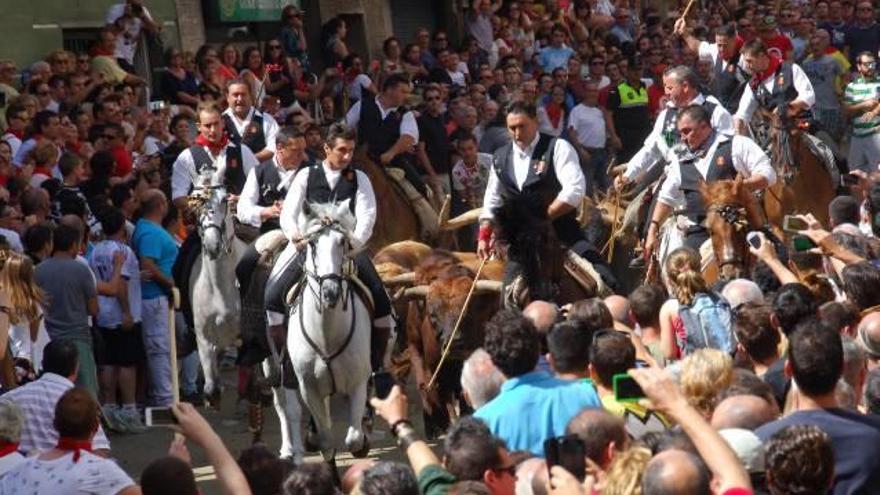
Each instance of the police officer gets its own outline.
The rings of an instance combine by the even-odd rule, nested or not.
[[[667,70],[663,76],[664,91],[668,100],[665,108],[659,114],[652,131],[642,147],[627,163],[626,171],[617,177],[615,182],[619,187],[635,178],[659,161],[672,162],[671,149],[681,141],[676,125],[676,120],[679,110],[694,104],[703,106],[711,116],[710,122],[713,129],[722,134],[733,134],[733,121],[731,116],[718,100],[711,96],[707,97],[701,94],[698,76],[691,68],[684,66],[677,66]]]
[[[350,201],[350,207],[356,219],[356,224],[351,240],[356,249],[364,246],[370,239],[376,219],[376,199],[369,179],[365,173],[355,169],[351,162],[355,146],[355,131],[338,122],[330,127],[325,144],[326,159],[321,162],[312,164],[295,175],[283,204],[280,221],[282,231],[291,242],[280,256],[273,269],[266,287],[265,298],[270,335],[284,334],[277,328],[283,324],[286,309],[284,298],[293,284],[301,278],[305,253],[302,235],[297,226],[298,219],[307,203],[318,203]],[[374,301],[374,320],[371,351],[371,361],[374,369],[380,369],[393,323],[390,300],[379,277],[366,251],[361,251],[354,259],[358,275],[370,291]]]
[[[816,99],[812,85],[802,68],[794,63],[782,60],[776,56],[767,53],[767,48],[759,38],[744,45],[742,52],[747,68],[753,77],[743,92],[738,110],[734,117],[736,131],[744,136],[749,134],[748,125],[755,111],[759,108],[772,112],[784,119],[800,116],[812,108]]]
[[[619,137],[621,148],[618,152],[618,160],[627,162],[636,152],[651,132],[651,118],[647,88],[642,79],[644,65],[639,59],[632,57],[628,61],[625,79],[609,91],[608,102],[610,125],[615,131],[614,135]]]
[[[715,32],[715,44],[700,40],[694,36],[687,27],[685,18],[681,18],[676,21],[674,33],[683,39],[691,51],[697,53],[699,57],[710,57],[713,63],[713,74],[710,91],[728,112],[733,113],[737,111],[741,97],[747,83],[751,77],[746,70],[745,63],[737,48],[736,26],[733,22],[720,27]]]
[[[706,210],[699,188],[700,183],[735,179],[738,174],[744,177],[743,186],[751,192],[765,189],[775,183],[776,175],[768,157],[760,147],[748,137],[720,133],[712,128],[708,112],[704,106],[695,104],[680,110],[677,122],[677,127],[682,139],[680,153],[675,156],[660,190],[657,203],[651,219],[644,250],[645,257],[650,257],[657,247],[659,228],[679,205],[684,204],[684,213],[690,223],[685,232],[685,244],[697,250],[710,236],[703,224],[706,216]],[[747,206],[750,222],[757,228],[763,228],[763,220],[756,200]]]
[[[193,145],[180,153],[173,165],[171,178],[172,200],[177,208],[184,212],[187,208],[187,201],[198,178],[204,173],[210,174],[210,185],[226,185],[229,201],[236,201],[244,186],[247,175],[259,163],[247,145],[231,142],[225,133],[219,109],[211,104],[199,106],[198,115],[198,127],[199,133]],[[201,242],[196,231],[192,229],[182,246],[173,270],[176,286],[184,288],[189,287],[189,273],[200,251]],[[192,315],[187,296],[182,299],[182,311],[191,325]]]
[[[346,115],[346,122],[349,127],[357,130],[359,144],[366,143],[368,155],[383,166],[391,166],[403,169],[407,179],[423,196],[427,196],[426,186],[415,166],[414,146],[419,142],[419,130],[414,114],[404,106],[412,90],[410,82],[404,74],[390,74],[382,84],[381,93],[377,96],[366,95],[353,105]]]
[[[251,149],[259,162],[265,162],[271,158],[275,149],[276,137],[279,127],[273,116],[258,111],[253,105],[253,98],[250,92],[250,85],[242,80],[233,80],[227,83],[227,100],[228,108],[223,114],[225,130],[231,140],[237,144],[243,143]]]
[[[490,242],[493,231],[493,211],[510,198],[521,195],[539,195],[544,201],[543,205],[560,241],[593,264],[609,287],[617,285],[611,271],[598,252],[586,239],[576,219],[576,208],[580,205],[586,189],[586,181],[580,166],[578,156],[572,145],[565,140],[538,132],[536,108],[533,104],[517,101],[510,106],[507,116],[507,125],[513,141],[495,151],[492,168],[484,196],[479,231],[477,252],[482,260],[490,255]],[[520,268],[509,261],[506,267],[505,280],[509,282],[517,275]]]
[[[284,199],[295,174],[300,167],[306,160],[306,141],[303,133],[292,127],[284,127],[277,132],[274,155],[261,163],[249,173],[237,205],[237,216],[240,222],[259,228],[261,234],[280,228],[279,219]],[[252,276],[260,257],[254,244],[250,244],[235,269],[242,297],[246,294]]]

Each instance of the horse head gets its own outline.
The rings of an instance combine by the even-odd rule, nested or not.
[[[749,253],[746,240],[748,222],[746,206],[749,192],[743,185],[743,181],[740,175],[734,180],[719,181],[701,184],[701,192],[707,213],[705,226],[709,233],[715,258],[719,271],[719,275],[722,280],[730,280],[741,277],[745,271]]]
[[[226,187],[221,185],[215,186],[205,184],[196,188],[190,198],[190,206],[196,214],[198,219],[198,232],[202,242],[203,253],[207,255],[209,259],[216,260],[231,250],[234,236],[234,228],[229,210]]]
[[[320,301],[325,308],[334,308],[343,294],[342,283],[346,276],[344,268],[346,263],[355,254],[351,239],[357,221],[349,208],[349,199],[339,203],[309,204],[308,209],[309,213],[301,229],[308,244],[305,272],[312,281],[316,282]]]
[[[564,250],[556,234],[541,197],[535,194],[523,194],[508,199],[499,207],[493,211],[496,228],[496,239],[507,247],[507,256],[509,260],[521,266],[528,292],[528,300],[551,300],[555,298],[559,281],[562,276]]]

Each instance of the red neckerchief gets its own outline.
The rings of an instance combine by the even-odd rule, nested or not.
[[[74,451],[73,458],[74,463],[78,462],[82,451],[92,452],[92,441],[75,439],[67,437],[60,437],[56,446],[56,449],[63,451]]]
[[[14,130],[10,128],[11,129],[7,129],[7,134],[10,134],[16,137],[20,140],[23,140],[24,136],[24,134],[23,130]]]
[[[18,451],[19,447],[19,443],[12,443],[0,440],[0,458],[1,458]]]
[[[229,140],[228,136],[224,133],[221,137],[219,141],[215,143],[210,142],[200,134],[196,137],[195,144],[206,147],[215,155],[219,154],[228,144]]]
[[[89,54],[91,57],[104,56],[113,56],[113,51],[104,49],[99,46],[95,46],[90,52]]]
[[[561,105],[552,101],[547,104],[545,108],[552,125],[556,127],[562,117],[563,109]]]
[[[40,166],[35,166],[34,171],[33,169],[33,174],[41,174],[51,178],[52,176],[52,171],[48,168],[47,168]]]
[[[766,70],[759,73],[752,80],[753,88],[755,88],[764,81],[768,78],[775,74],[776,71],[782,63],[781,59],[773,55],[768,54],[769,60],[768,66]]]
[[[827,46],[824,52],[824,53],[828,55],[835,55],[833,54],[839,50],[837,48],[833,46],[829,46],[828,48]]]

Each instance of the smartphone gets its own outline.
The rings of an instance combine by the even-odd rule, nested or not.
[[[754,231],[748,233],[746,238],[749,243],[753,248],[758,249],[761,247],[761,237],[759,233]]]
[[[842,175],[842,181],[843,185],[848,186],[854,186],[859,184],[860,180],[861,179],[857,176],[849,173]]]
[[[618,402],[635,402],[646,397],[640,385],[629,375],[625,373],[613,375],[613,387],[615,398]]]
[[[808,230],[809,226],[806,221],[801,218],[791,215],[786,215],[783,220],[783,230],[790,233],[799,232],[806,230]]]
[[[162,426],[168,426],[177,424],[178,422],[176,417],[169,407],[149,407],[145,409],[145,423],[147,427]]]
[[[166,102],[161,100],[156,100],[158,101],[153,101],[149,102],[148,107],[151,112],[157,112],[162,110],[167,107],[166,106]]]
[[[582,482],[586,475],[585,449],[583,444],[580,439],[575,435],[566,435],[547,439],[544,443],[544,452],[547,465],[549,471],[553,466],[558,465],[564,468]]]
[[[389,372],[378,372],[373,375],[374,388],[376,397],[380,399],[386,399],[390,393],[395,383],[395,382],[392,376]]]
[[[804,252],[817,247],[815,243],[809,238],[805,236],[801,235],[796,235],[792,237],[792,243],[793,247],[796,252]]]

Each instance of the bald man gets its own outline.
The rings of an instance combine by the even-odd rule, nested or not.
[[[880,368],[880,312],[872,312],[865,316],[859,323],[858,328],[857,341],[865,351],[867,358],[867,366],[869,371],[875,369]]]
[[[559,317],[559,308],[554,304],[546,301],[536,300],[527,305],[524,309],[522,313],[524,317],[532,322],[539,334],[541,346],[541,350],[539,360],[536,369],[553,373],[546,356],[549,351],[547,345],[547,336]]]
[[[736,308],[746,303],[760,304],[764,302],[763,294],[760,288],[755,282],[745,279],[734,279],[727,283],[722,290],[722,295],[728,302],[731,308]]]
[[[752,431],[765,424],[778,419],[778,411],[775,405],[770,404],[763,398],[753,395],[736,395],[727,398],[720,402],[714,411],[711,420],[711,426],[717,430],[732,428],[739,428]]]
[[[657,495],[673,493],[681,495],[693,495],[710,493],[710,483],[711,475],[705,464],[699,457],[681,450],[674,449],[660,452],[647,463],[642,480],[642,495]]]
[[[614,327],[620,330],[629,330],[632,328],[633,324],[630,317],[630,304],[628,299],[619,295],[612,295],[605,298],[604,302],[612,315],[614,322]]]

